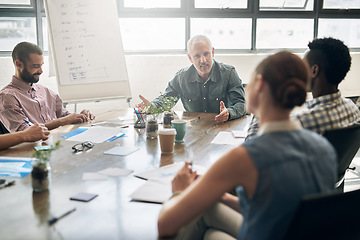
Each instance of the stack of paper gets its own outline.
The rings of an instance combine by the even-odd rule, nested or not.
[[[134,175],[138,177],[148,181],[140,187],[131,194],[130,197],[135,200],[142,201],[158,203],[162,203],[170,198],[171,194],[172,194],[171,183],[172,180],[178,171],[184,166],[184,162],[180,162],[162,167],[152,170],[140,173]],[[198,165],[193,165],[194,171],[201,175],[205,173],[206,168]]]

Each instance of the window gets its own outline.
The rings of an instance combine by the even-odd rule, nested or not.
[[[360,9],[360,1],[358,0],[324,0],[323,7],[325,9]]]
[[[120,26],[123,43],[124,51],[129,50],[136,51],[140,49],[143,50],[161,50],[178,49],[184,50],[185,48],[184,42],[185,30],[185,18],[122,18],[120,20]]]
[[[264,0],[260,0],[260,10],[272,10],[293,11],[312,11],[313,9],[313,0]]]
[[[30,0],[0,0],[0,4],[11,5],[30,5]]]
[[[337,38],[343,41],[348,47],[353,48],[360,48],[360,19],[319,19],[319,28],[318,37],[330,37]]]
[[[289,48],[291,49],[296,48],[303,48],[308,45],[306,44],[313,39],[313,20],[309,19],[258,19],[256,39],[257,47],[259,49]]]
[[[47,20],[44,16],[42,19],[43,29],[43,45],[44,45],[43,49],[44,51],[48,51],[49,47],[49,38],[47,26]]]
[[[25,41],[37,43],[35,18],[8,17],[0,17],[0,51],[12,51],[16,44],[20,42]]]
[[[187,51],[186,44],[189,38],[197,34],[205,34],[210,38],[217,52],[229,52],[233,53],[250,52],[264,52],[274,49],[286,49],[302,52],[307,48],[307,43],[316,37],[335,37],[343,41],[354,51],[360,51],[360,0],[259,0],[255,1],[251,0],[115,0],[118,8],[119,20],[125,54],[150,53],[183,53]],[[20,41],[28,41],[36,43],[44,50],[48,50],[47,24],[43,0],[0,0],[0,51],[10,51]]]
[[[124,7],[129,8],[180,8],[180,4],[181,4],[180,0],[124,0]]]
[[[208,36],[211,41],[213,46],[217,49],[251,49],[251,33],[252,21],[251,19],[231,18],[195,18],[191,20],[191,26],[190,24],[191,36],[200,34]]]
[[[247,8],[247,0],[195,0],[195,8],[219,8],[217,9],[226,8],[234,9],[237,8],[242,9]]]

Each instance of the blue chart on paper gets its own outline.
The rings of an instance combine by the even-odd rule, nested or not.
[[[21,178],[26,176],[31,172],[32,168],[32,161],[36,159],[34,158],[10,157],[0,157],[0,176],[4,177],[8,177]]]
[[[70,132],[66,134],[61,136],[63,138],[69,138],[71,137],[79,134],[86,131],[87,130],[89,129],[86,127],[80,127],[76,129],[75,130]]]

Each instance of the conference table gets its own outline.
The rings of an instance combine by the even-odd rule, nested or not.
[[[31,173],[23,178],[7,178],[16,181],[16,185],[0,189],[0,239],[4,240],[13,239],[147,239],[157,239],[157,218],[161,208],[161,204],[132,200],[129,196],[132,192],[144,184],[146,180],[135,177],[134,174],[158,168],[170,164],[190,160],[195,164],[209,168],[215,161],[234,146],[222,144],[211,144],[212,140],[222,131],[229,132],[233,130],[246,130],[250,121],[250,116],[218,124],[214,119],[216,114],[205,113],[176,112],[175,118],[188,120],[184,143],[175,143],[173,154],[161,154],[160,147],[158,139],[147,139],[145,129],[134,128],[134,114],[133,109],[115,109],[96,116],[96,122],[104,122],[112,126],[124,127],[125,136],[119,138],[111,142],[96,143],[92,149],[76,153],[71,150],[75,142],[59,137],[80,127],[90,127],[90,123],[77,124],[61,127],[51,131],[51,137],[53,141],[60,140],[60,148],[52,152],[50,163],[51,167],[51,181],[49,191],[37,193],[33,191],[31,183]],[[125,176],[109,177],[105,180],[82,180],[84,172],[97,172],[107,168],[119,168],[133,170],[132,174]],[[42,143],[24,143],[0,152],[0,156],[23,157],[32,157],[34,146]],[[125,156],[107,155],[103,152],[119,145],[138,147],[137,151]],[[69,197],[81,192],[93,193],[99,195],[89,202],[72,201]],[[51,226],[47,223],[50,218],[60,216],[65,212],[73,208],[77,209]]]

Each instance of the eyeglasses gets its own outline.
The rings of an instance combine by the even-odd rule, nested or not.
[[[90,141],[86,141],[81,143],[76,144],[73,146],[72,147],[72,148],[75,153],[89,149],[93,148],[94,146],[94,144]]]

